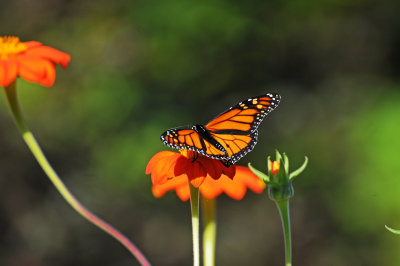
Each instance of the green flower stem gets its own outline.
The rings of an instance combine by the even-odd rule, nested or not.
[[[290,266],[292,265],[291,260],[292,256],[291,243],[291,233],[290,222],[289,203],[289,199],[283,199],[285,200],[275,201],[275,202],[279,210],[281,218],[283,229],[284,234],[285,250],[285,264],[286,266]]]
[[[217,227],[216,224],[216,199],[207,199],[202,196],[202,202],[204,222],[203,241],[203,266],[215,266],[215,256],[216,234]]]
[[[199,234],[199,189],[195,187],[189,181],[190,191],[191,215],[192,215],[192,226],[193,248],[193,265],[195,266],[199,266],[200,264],[200,248],[199,239],[200,241]]]
[[[24,140],[39,164],[50,180],[62,196],[68,203],[71,207],[90,222],[98,227],[113,237],[129,250],[134,255],[141,265],[147,266],[151,264],[148,261],[140,251],[133,243],[117,230],[107,223],[92,213],[81,204],[72,194],[61,180],[46,158],[35,138],[25,125],[21,113],[18,102],[15,82],[14,82],[4,89],[5,90],[9,106],[11,110],[14,119],[21,133]]]

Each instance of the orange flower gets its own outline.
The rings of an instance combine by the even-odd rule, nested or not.
[[[0,86],[5,87],[9,85],[19,76],[28,81],[32,82],[36,82],[42,85],[50,87],[54,84],[55,78],[55,65],[59,64],[66,69],[70,60],[70,55],[67,54],[50,47],[44,46],[39,42],[34,41],[24,42],[20,42],[19,37],[0,37]]]
[[[234,165],[228,168],[224,166],[221,162],[207,157],[201,156],[194,152],[183,150],[183,154],[167,151],[160,152],[151,159],[146,169],[146,174],[151,174],[153,186],[152,190],[155,197],[160,197],[170,190],[175,190],[178,196],[183,202],[190,198],[189,179],[194,186],[199,187],[200,193],[205,197],[211,199],[216,197],[223,193],[237,200],[239,200],[243,198],[248,188],[257,193],[261,193],[266,187],[265,183],[250,171],[247,167],[237,166]],[[195,160],[193,156],[199,156]]]
[[[184,175],[188,178],[195,187],[199,187],[207,176],[216,179],[220,178],[223,173],[232,179],[235,174],[235,166],[225,167],[220,161],[212,159],[208,157],[202,156],[193,151],[183,150],[178,153],[170,151],[162,151],[153,156],[146,167],[146,174],[151,174],[152,182],[154,184],[164,184],[169,180],[179,176]]]

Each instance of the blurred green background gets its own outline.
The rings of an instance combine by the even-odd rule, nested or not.
[[[22,41],[36,40],[71,54],[72,60],[67,70],[57,69],[57,80],[52,89],[18,80],[20,99],[27,123],[39,140],[50,160],[71,190],[86,206],[118,228],[138,245],[154,265],[188,265],[192,264],[190,210],[188,202],[182,202],[171,192],[159,200],[152,197],[150,177],[144,174],[146,164],[156,152],[167,149],[158,138],[167,128],[194,123],[204,123],[230,106],[246,98],[268,92],[276,92],[282,95],[281,105],[260,125],[258,145],[237,164],[244,165],[251,161],[258,169],[266,169],[266,157],[277,149],[288,154],[293,167],[299,166],[306,154],[310,160],[308,168],[295,182],[296,193],[291,203],[294,265],[400,265],[400,238],[384,230],[384,224],[400,229],[400,48],[400,0],[248,1],[209,0],[201,1],[148,1],[2,0],[0,4],[1,35],[18,35]],[[138,264],[122,246],[76,214],[64,201],[42,172],[24,144],[10,116],[3,96],[0,104],[0,265],[134,265]],[[223,196],[218,199],[218,227],[217,265],[283,265],[283,238],[278,212],[266,194],[259,195],[249,192],[241,202]]]

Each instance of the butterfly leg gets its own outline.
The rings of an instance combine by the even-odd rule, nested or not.
[[[199,155],[197,152],[195,152],[193,158],[192,163],[196,161]]]

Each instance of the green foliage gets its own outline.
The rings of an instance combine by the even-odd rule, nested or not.
[[[346,185],[341,192],[338,206],[343,214],[341,218],[344,222],[344,226],[354,231],[375,231],[382,230],[377,226],[389,223],[394,223],[400,220],[400,214],[397,210],[400,203],[400,180],[397,175],[400,171],[400,164],[397,162],[400,157],[400,143],[397,138],[400,134],[400,125],[398,122],[397,115],[400,111],[400,94],[393,91],[369,102],[365,107],[361,109],[358,115],[354,118],[352,127],[349,151],[351,154],[351,161],[350,166],[347,170],[349,173],[349,177],[346,181]],[[368,208],[358,208],[353,206],[368,206]],[[344,204],[349,201],[353,204]]]
[[[142,52],[145,54],[143,70],[148,79],[173,89],[199,77],[202,73],[207,72],[210,65],[214,64],[226,54],[228,49],[242,39],[248,23],[247,18],[241,14],[238,8],[223,1],[183,1],[146,1],[134,7],[129,15],[133,22],[143,34],[141,45]],[[153,15],[148,16],[149,12]]]

